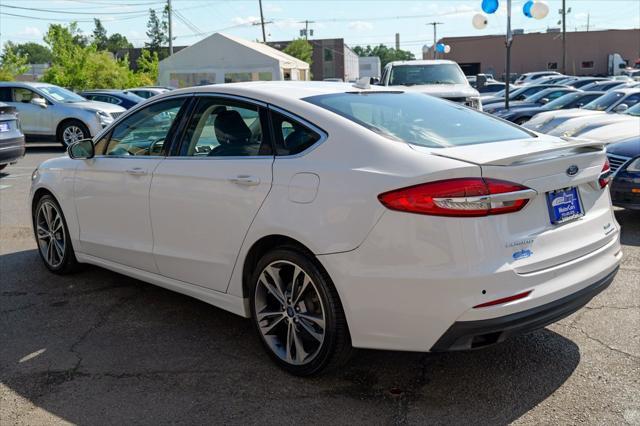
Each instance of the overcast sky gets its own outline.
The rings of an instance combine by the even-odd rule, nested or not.
[[[274,22],[267,25],[267,40],[286,40],[297,37],[305,19],[316,22],[309,24],[314,30],[314,38],[344,38],[350,46],[382,43],[392,46],[396,32],[400,33],[401,48],[412,51],[418,56],[423,45],[432,43],[432,27],[426,24],[432,20],[444,23],[438,29],[438,38],[448,36],[495,34],[504,33],[506,24],[506,0],[500,0],[500,11],[490,16],[487,29],[480,31],[472,28],[471,17],[480,10],[481,0],[460,1],[456,0],[403,1],[385,0],[340,1],[328,0],[262,0],[265,20]],[[3,45],[8,40],[16,42],[34,41],[42,42],[42,37],[50,23],[63,23],[77,20],[82,30],[89,33],[93,30],[93,17],[101,19],[109,34],[116,32],[123,33],[135,46],[143,46],[146,39],[146,24],[149,7],[160,11],[166,1],[139,0],[0,0],[0,41]],[[253,40],[262,38],[260,27],[251,24],[259,20],[258,0],[171,0],[176,14],[174,21],[175,45],[190,45],[216,30]],[[567,6],[572,9],[567,18],[567,30],[585,30],[589,21],[590,30],[640,28],[640,0],[567,0]],[[547,18],[540,21],[524,17],[522,9],[525,0],[513,0],[513,27],[533,31],[544,31],[548,27],[556,27],[562,0],[547,0],[551,11]]]

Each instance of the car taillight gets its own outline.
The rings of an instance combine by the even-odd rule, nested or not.
[[[377,197],[383,205],[392,210],[429,215],[463,217],[474,217],[508,213],[519,211],[537,194],[534,190],[515,183],[489,178],[457,178],[426,183],[387,192],[381,194]]]
[[[608,158],[607,160],[606,158],[605,163],[599,176],[599,182],[600,188],[605,188],[609,183],[611,179],[611,171],[610,164]]]

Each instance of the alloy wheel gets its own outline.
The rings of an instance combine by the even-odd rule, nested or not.
[[[50,267],[56,268],[63,263],[66,244],[66,239],[63,219],[61,214],[56,206],[49,201],[45,201],[40,206],[36,218],[36,232],[39,248],[42,256]]]
[[[259,276],[255,291],[254,306],[259,330],[264,340],[273,353],[284,362],[294,365],[304,365],[313,361],[322,348],[326,333],[325,327],[326,321],[325,309],[316,285],[310,277],[300,266],[288,261],[275,261],[266,266]]]
[[[84,134],[83,130],[79,127],[74,125],[70,125],[64,129],[62,137],[64,143],[68,146],[73,143],[78,141],[84,139]]]

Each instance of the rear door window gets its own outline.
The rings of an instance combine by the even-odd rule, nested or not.
[[[297,120],[275,111],[271,111],[271,117],[276,150],[276,154],[280,156],[287,155],[294,155],[302,152],[309,148],[322,138],[320,133],[311,129],[310,127],[302,124]]]

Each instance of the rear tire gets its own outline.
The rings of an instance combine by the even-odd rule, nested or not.
[[[46,194],[39,199],[33,214],[33,226],[35,238],[38,245],[38,251],[45,265],[51,272],[62,275],[73,272],[78,269],[78,263],[72,245],[65,218],[59,205],[53,196]]]
[[[351,341],[343,309],[337,293],[329,276],[310,255],[292,247],[282,247],[270,251],[259,260],[251,278],[250,304],[253,324],[265,349],[278,366],[291,374],[299,376],[310,376],[345,364],[352,352]]]
[[[57,140],[66,148],[74,142],[91,137],[89,130],[85,124],[78,120],[72,119],[73,120],[68,120],[63,123],[58,130],[57,136]]]

